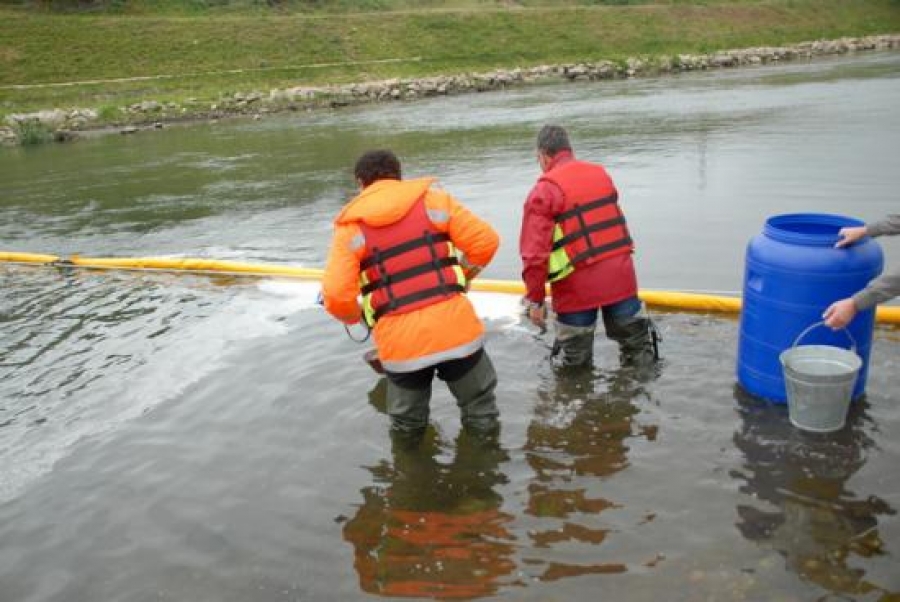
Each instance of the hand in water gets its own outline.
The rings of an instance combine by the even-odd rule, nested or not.
[[[531,306],[528,310],[528,318],[535,326],[539,327],[542,331],[546,331],[546,326],[547,310],[546,306]]]
[[[533,324],[541,329],[542,333],[546,331],[546,326],[547,310],[545,304],[538,305],[524,296],[520,299],[520,303],[524,309],[524,314],[529,320]]]

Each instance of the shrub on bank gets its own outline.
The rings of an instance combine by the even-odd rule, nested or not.
[[[31,146],[45,143],[50,141],[54,138],[52,129],[46,124],[36,119],[28,119],[21,121],[15,122],[12,129],[16,136],[19,145],[24,146]]]

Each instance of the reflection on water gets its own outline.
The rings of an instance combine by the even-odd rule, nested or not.
[[[457,438],[458,410],[447,390],[435,391],[432,434],[419,450],[391,449],[386,419],[364,402],[373,378],[354,343],[311,302],[316,293],[295,283],[1,266],[0,279],[0,602],[366,600],[374,594],[531,600],[665,600],[896,600],[900,594],[900,470],[900,392],[897,332],[879,328],[870,364],[867,406],[860,405],[846,430],[823,438],[794,432],[782,407],[756,406],[733,396],[737,321],[717,316],[663,314],[666,365],[648,380],[619,369],[614,345],[597,336],[595,369],[569,375],[551,371],[543,341],[518,321],[518,298],[474,295],[497,369],[502,431],[499,447]],[[335,214],[354,188],[350,168],[357,154],[374,145],[395,148],[413,175],[437,175],[445,188],[497,226],[504,243],[485,277],[517,279],[520,267],[516,244],[522,202],[538,171],[531,150],[536,130],[549,119],[565,122],[582,156],[608,164],[622,192],[639,242],[638,269],[644,288],[731,290],[740,288],[745,245],[772,213],[835,212],[872,220],[895,209],[900,178],[895,151],[900,126],[900,52],[752,69],[532,88],[166,130],[142,137],[114,137],[0,152],[0,248],[60,254],[193,256],[320,267]]]
[[[634,416],[639,412],[634,402],[648,395],[632,367],[608,372],[583,367],[557,370],[551,378],[548,387],[539,391],[539,400],[534,417],[527,430],[525,457],[535,476],[529,485],[526,513],[537,520],[528,534],[533,546],[544,550],[539,557],[526,559],[528,571],[541,581],[550,581],[590,574],[623,573],[629,569],[625,562],[616,558],[592,563],[584,560],[603,558],[604,554],[598,549],[612,533],[599,515],[612,508],[621,507],[617,501],[606,498],[603,492],[603,481],[628,467],[628,440],[637,437],[655,440],[657,426],[638,424]]]
[[[461,431],[455,441],[452,460],[446,462],[439,458],[447,447],[434,427],[430,426],[419,446],[396,438],[392,447],[393,462],[383,461],[369,468],[375,483],[362,489],[363,502],[343,530],[344,539],[354,546],[355,568],[359,576],[360,587],[367,592],[387,596],[417,596],[439,598],[473,598],[493,594],[514,570],[512,537],[508,529],[512,516],[500,510],[503,499],[495,488],[507,480],[499,466],[509,458],[496,437],[480,438]],[[372,404],[383,411],[386,380],[382,378],[370,394]]]
[[[375,482],[362,490],[363,502],[343,530],[344,539],[354,546],[354,563],[363,591],[386,596],[419,596],[437,598],[477,598],[497,593],[501,587],[523,587],[531,580],[550,582],[592,574],[618,574],[630,570],[623,559],[603,559],[602,545],[616,530],[603,524],[602,513],[622,506],[603,495],[603,481],[628,467],[629,439],[640,437],[654,442],[658,427],[638,423],[636,403],[650,399],[645,385],[657,374],[637,374],[633,368],[614,370],[581,368],[557,370],[539,395],[522,453],[532,473],[523,514],[530,524],[525,542],[516,535],[517,517],[502,509],[504,500],[498,489],[508,482],[504,467],[511,455],[493,439],[472,437],[461,431],[452,444],[444,442],[433,424],[418,447],[396,439],[392,446],[392,462],[384,461],[368,468]],[[370,391],[370,403],[383,413],[385,383],[383,379]]]
[[[775,550],[784,557],[788,568],[802,578],[832,592],[848,594],[890,593],[884,584],[870,582],[856,560],[886,554],[878,528],[878,515],[894,515],[897,510],[878,496],[871,495],[861,498],[848,487],[848,482],[865,463],[873,445],[864,428],[867,421],[865,400],[855,403],[845,428],[835,433],[824,435],[803,432],[791,425],[780,407],[762,404],[738,390],[735,395],[741,416],[740,430],[735,432],[734,441],[746,458],[743,466],[732,473],[733,478],[743,483],[739,489],[759,502],[754,504],[738,504],[737,528],[745,538]]]

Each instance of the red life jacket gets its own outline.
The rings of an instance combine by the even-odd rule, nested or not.
[[[602,166],[582,161],[574,160],[553,168],[542,175],[540,179],[552,182],[562,190],[564,197],[564,209],[554,217],[556,223],[552,251],[557,254],[560,249],[565,251],[569,265],[577,269],[579,265],[588,265],[619,254],[631,253],[634,247],[624,216],[618,204],[618,193],[610,177]],[[550,281],[564,276],[560,268],[548,274]]]
[[[447,233],[437,229],[428,217],[424,201],[418,200],[404,218],[393,224],[381,227],[373,227],[362,223],[361,228],[365,241],[365,250],[360,266],[364,318],[371,327],[382,315],[409,312],[441,301],[465,291],[465,277],[460,266],[456,250]]]

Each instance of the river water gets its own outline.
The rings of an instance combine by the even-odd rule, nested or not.
[[[854,404],[846,429],[825,437],[803,433],[789,424],[785,409],[746,396],[734,383],[738,322],[731,316],[660,312],[664,361],[654,375],[620,370],[613,345],[598,336],[594,370],[557,375],[547,363],[549,340],[520,321],[514,297],[484,293],[472,295],[488,326],[488,347],[500,375],[498,393],[503,425],[499,446],[487,446],[460,435],[457,410],[444,386],[435,386],[431,432],[419,450],[391,450],[384,410],[384,383],[359,359],[364,349],[314,305],[315,282],[140,272],[100,272],[4,265],[0,278],[0,601],[11,602],[357,600],[374,596],[522,600],[654,600],[885,600],[900,597],[900,333],[877,327],[865,399]],[[422,101],[189,126],[0,152],[0,250],[103,256],[168,255],[321,267],[330,235],[330,220],[353,191],[351,164],[364,149],[390,146],[402,158],[406,177],[429,175],[499,229],[503,244],[486,278],[516,279],[518,211],[538,172],[533,149],[534,133],[547,121],[568,126],[579,156],[606,164],[617,183],[636,241],[641,288],[740,292],[745,245],[771,214],[809,211],[848,214],[869,221],[898,210],[900,182],[900,53],[877,53],[802,63],[653,79],[546,86]],[[900,263],[897,241],[884,240],[888,265]]]

